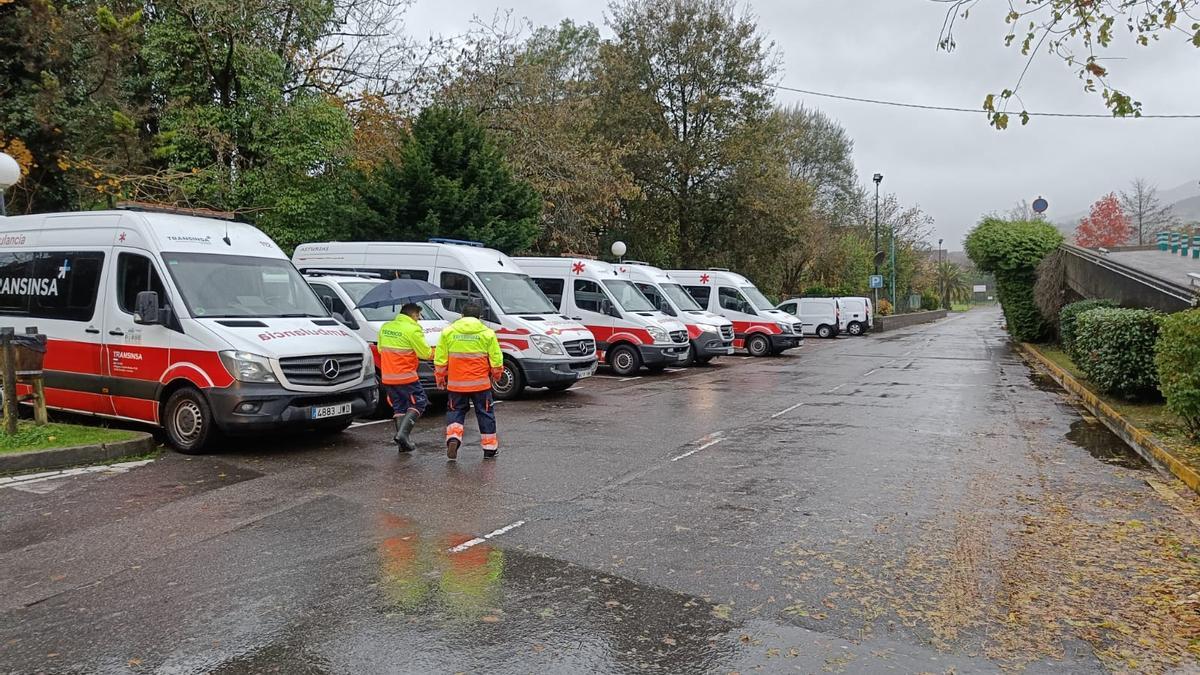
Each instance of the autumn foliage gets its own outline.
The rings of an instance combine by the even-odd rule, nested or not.
[[[1120,246],[1130,239],[1132,232],[1130,220],[1123,211],[1116,194],[1110,193],[1092,205],[1090,215],[1080,220],[1075,232],[1075,240],[1078,245],[1091,248]]]

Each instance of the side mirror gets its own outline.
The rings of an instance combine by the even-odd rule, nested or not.
[[[659,311],[670,316],[674,316],[676,315],[669,302],[663,298],[659,300]]]
[[[334,318],[341,323],[352,330],[357,330],[359,326],[356,320],[352,317],[340,312],[333,312]]]
[[[611,302],[606,300],[602,302],[601,308],[604,314],[617,318],[621,318],[621,314]]]
[[[136,296],[134,316],[134,323],[138,325],[160,325],[164,323],[162,313],[159,304],[159,298],[156,291],[141,291]]]

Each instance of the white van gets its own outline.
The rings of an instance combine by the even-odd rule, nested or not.
[[[400,310],[400,305],[377,308],[358,308],[358,303],[364,295],[376,286],[385,283],[376,275],[368,273],[310,271],[304,275],[310,286],[335,318],[370,345],[376,371],[376,379],[380,387],[379,415],[392,413],[382,385],[380,355],[377,345],[379,332],[383,325],[394,318]],[[422,328],[427,346],[436,347],[442,331],[448,324],[428,302],[418,303],[421,308],[421,316],[418,323]],[[436,383],[432,361],[420,361],[418,371],[419,379],[429,394],[436,393]]]
[[[202,451],[218,431],[238,434],[290,427],[343,430],[355,415],[371,412],[378,402],[373,363],[366,343],[334,319],[279,248],[266,235],[251,225],[147,210],[48,214],[0,218],[0,324],[21,331],[32,325],[48,336],[45,377],[47,405],[56,409],[162,425],[172,445],[186,454]]]
[[[718,356],[734,354],[733,344],[734,332],[732,322],[725,318],[702,309],[680,284],[665,271],[645,263],[630,261],[623,261],[616,265],[619,276],[630,280],[661,312],[682,322],[687,328],[691,345],[690,360],[695,363],[707,363]]]
[[[690,347],[687,329],[682,323],[663,314],[629,280],[620,277],[615,267],[602,261],[588,259],[523,257],[516,260],[531,276],[539,287],[564,313],[581,321],[595,336],[601,360],[618,374],[624,376],[635,374],[644,365],[652,371],[659,371],[671,365],[681,365],[687,360]]]
[[[579,380],[593,375],[597,365],[595,339],[584,326],[561,315],[513,259],[502,253],[473,242],[436,239],[427,243],[405,242],[338,242],[303,244],[296,249],[292,259],[300,270],[345,270],[378,274],[384,279],[410,278],[428,281],[451,293],[454,297],[433,303],[439,314],[445,320],[458,319],[463,304],[473,300],[485,306],[483,320],[495,330],[504,354],[504,374],[493,386],[497,398],[510,399],[519,396],[526,386],[565,390]]]
[[[797,298],[782,302],[776,308],[800,319],[804,335],[815,335],[821,338],[834,338],[841,332],[841,308],[838,298]]]
[[[873,308],[871,299],[864,297],[843,297],[839,298],[842,308],[842,331],[855,336],[861,335],[873,328]]]
[[[803,342],[802,327],[797,318],[778,310],[747,278],[724,269],[705,270],[670,270],[669,274],[679,281],[700,306],[732,321],[735,334],[734,347],[747,350],[750,355],[762,357],[781,353],[788,349],[800,346]]]

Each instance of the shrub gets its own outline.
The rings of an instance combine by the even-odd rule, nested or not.
[[[837,295],[828,287],[821,285],[814,285],[806,288],[803,293],[803,297],[837,297]]]
[[[1002,306],[1010,336],[1019,341],[1040,341],[1051,335],[1051,327],[1039,311],[1033,297],[1035,270],[1041,261],[1062,243],[1062,235],[1052,225],[1038,221],[1006,221],[995,218],[986,218],[968,234],[964,244],[966,251],[980,271],[994,273],[997,285],[997,296]]]
[[[889,316],[893,314],[893,305],[886,299],[880,298],[876,310],[878,316]]]
[[[1059,318],[1062,307],[1066,304],[1065,296],[1066,282],[1065,253],[1060,249],[1048,254],[1037,267],[1035,271],[1034,299],[1043,317],[1050,325],[1053,330],[1059,326]]]
[[[1069,304],[1062,308],[1059,315],[1059,336],[1064,350],[1072,359],[1077,361],[1077,355],[1073,352],[1076,320],[1081,313],[1098,308],[1110,308],[1118,306],[1115,302],[1105,299],[1088,299]]]
[[[1168,410],[1181,417],[1189,432],[1196,438],[1200,438],[1200,310],[1191,310],[1163,317],[1160,323],[1160,332],[1157,344],[1156,366],[1162,392],[1165,398]]]
[[[1074,346],[1079,358],[1075,362],[1089,380],[1105,392],[1128,398],[1134,398],[1154,393],[1158,384],[1157,370],[1155,364],[1155,349],[1161,316],[1152,310],[1112,308],[1094,308],[1077,315],[1074,326]]]
[[[939,309],[940,305],[940,300],[937,293],[934,291],[924,291],[921,296],[921,306],[922,310],[930,311]]]

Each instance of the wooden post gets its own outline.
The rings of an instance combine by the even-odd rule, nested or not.
[[[15,352],[13,343],[14,329],[10,327],[0,328],[0,347],[3,351],[3,385],[5,428],[7,435],[15,435],[18,431],[18,409],[15,368]]]
[[[48,414],[45,397],[44,382],[44,369],[36,372],[37,374],[30,376],[31,392],[34,405],[34,417],[35,425],[42,426],[48,424]],[[34,326],[25,328],[26,335],[38,336],[38,328]]]

